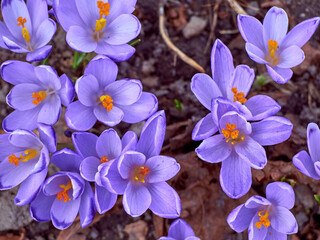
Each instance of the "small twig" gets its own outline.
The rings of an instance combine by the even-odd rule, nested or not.
[[[204,54],[208,51],[209,47],[210,46],[212,41],[214,38],[214,31],[217,23],[218,17],[218,9],[221,2],[221,0],[217,0],[213,8],[213,19],[211,27],[209,36],[206,46],[204,50]]]
[[[236,0],[227,0],[230,6],[236,13],[241,14],[248,15],[244,9],[238,4]]]
[[[229,30],[220,30],[219,33],[223,35],[234,34],[240,33],[239,32],[239,30],[237,29],[231,29]]]
[[[199,64],[189,57],[174,45],[170,39],[167,33],[165,26],[164,8],[164,4],[161,2],[160,1],[159,8],[159,27],[161,35],[163,39],[169,48],[175,52],[182,60],[191,66],[196,69],[200,72],[204,73],[205,71],[202,66],[199,65]]]

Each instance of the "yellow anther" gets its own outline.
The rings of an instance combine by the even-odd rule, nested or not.
[[[68,195],[68,191],[72,188],[72,184],[70,180],[66,185],[59,184],[59,187],[63,189],[64,190],[62,190],[58,193],[57,194],[57,198],[60,202],[62,199],[65,203],[66,202],[71,200],[69,196]]]
[[[100,159],[100,164],[102,164],[106,162],[109,162],[109,160],[106,156],[102,156],[101,161]]]
[[[20,165],[19,164],[19,160],[21,162],[26,162],[32,159],[36,158],[36,157],[39,153],[34,149],[28,149],[24,151],[25,156],[24,157],[21,153],[20,156],[21,157],[18,157],[13,154],[12,155],[8,157],[8,161],[16,166]]]
[[[233,100],[234,102],[238,101],[242,104],[243,104],[248,100],[245,98],[245,94],[242,92],[238,92],[237,87],[234,87],[230,90],[232,91],[234,95],[234,99]]]
[[[277,51],[278,49],[278,45],[277,41],[273,40],[269,40],[268,42],[268,46],[269,56],[265,57],[267,58],[265,59],[271,63],[271,65],[276,65],[279,61],[279,60],[276,56]]]
[[[22,34],[23,38],[27,41],[25,42],[30,42],[30,36],[29,32],[25,26],[26,21],[27,22],[26,18],[18,17],[17,19],[18,23],[17,26],[22,26]]]
[[[95,31],[98,32],[102,30],[106,25],[106,19],[102,17],[104,16],[108,16],[110,14],[109,12],[110,8],[110,4],[108,3],[104,3],[103,1],[99,1],[97,2],[97,6],[100,10],[99,11],[100,16],[98,20],[96,20]]]
[[[40,92],[35,92],[32,94],[32,98],[34,98],[36,99],[31,102],[35,105],[39,105],[39,103],[45,99],[47,95],[46,91],[38,91]]]
[[[227,123],[225,129],[222,129],[222,133],[226,139],[226,143],[227,142],[231,141],[232,146],[233,145],[237,143],[245,138],[244,136],[239,136],[239,132],[240,131],[236,130],[236,125],[234,124]]]
[[[113,99],[108,95],[101,95],[103,96],[99,96],[101,97],[99,98],[103,106],[104,107],[105,107],[107,111],[110,111],[113,107]]]
[[[262,210],[264,211],[260,211],[258,214],[258,215],[260,218],[259,217],[259,222],[256,222],[255,225],[259,230],[262,226],[262,225],[267,228],[268,227],[270,226],[270,220],[268,218],[269,214],[267,210]]]
[[[135,182],[141,181],[139,182],[145,183],[145,177],[150,171],[151,170],[147,167],[137,167],[134,171],[134,173],[133,178]]]
[[[106,24],[106,19],[102,18],[98,20],[96,20],[96,23],[95,28],[96,32],[98,32],[104,28]]]

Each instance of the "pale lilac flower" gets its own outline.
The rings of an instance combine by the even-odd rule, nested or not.
[[[171,225],[169,229],[168,236],[159,238],[159,240],[200,240],[200,238],[196,237],[194,232],[192,228],[182,219],[176,219]]]
[[[293,74],[292,70],[290,68],[297,66],[304,60],[305,56],[303,51],[301,48],[311,37],[319,24],[320,17],[317,17],[306,20],[295,26],[287,35],[288,27],[288,17],[286,13],[282,8],[272,7],[267,13],[263,21],[263,24],[255,18],[247,15],[238,15],[238,25],[240,32],[246,43],[246,50],[250,58],[256,62],[262,64],[266,64],[267,70],[273,80],[278,83],[283,84],[290,80]]]
[[[133,217],[141,216],[148,208],[155,214],[161,217],[170,218],[175,218],[179,216],[181,211],[181,204],[179,196],[176,192],[166,181],[175,176],[180,169],[180,165],[173,158],[159,155],[163,144],[166,125],[165,115],[163,111],[159,111],[149,118],[143,128],[138,143],[130,145],[130,150],[121,155],[119,159],[115,161],[110,165],[102,166],[100,173],[101,183],[112,192],[119,194],[123,194],[123,205],[126,212]]]
[[[67,108],[65,116],[68,126],[73,129],[80,131],[86,131],[93,127],[97,120],[108,126],[114,126],[123,121],[129,123],[136,123],[145,120],[157,110],[158,106],[157,98],[153,94],[142,91],[142,85],[139,80],[129,79],[116,80],[118,69],[117,65],[111,60],[105,56],[99,55],[92,60],[87,66],[83,76],[77,80],[75,88],[79,100],[72,103]]]
[[[27,61],[31,62],[44,60],[51,52],[52,46],[47,44],[52,38],[56,30],[56,25],[54,21],[48,17],[48,8],[46,0],[27,0],[27,4],[22,0],[2,0],[1,6],[4,23],[0,21],[0,45],[1,47],[17,53],[27,53]]]
[[[308,146],[309,154],[305,151],[304,150],[300,152],[293,157],[293,163],[299,171],[306,175],[315,179],[318,180],[320,179],[320,146],[319,148],[320,140],[320,131],[318,126],[314,123],[310,123],[308,124],[307,133],[307,142]]]
[[[53,8],[57,19],[67,33],[66,39],[70,47],[81,52],[90,52],[94,51],[98,54],[102,54],[107,56],[115,61],[124,61],[129,59],[134,53],[136,50],[127,43],[137,37],[142,29],[139,21],[132,13],[135,8],[136,0],[105,0],[101,1],[95,0],[54,0]]]
[[[247,99],[246,97],[254,80],[254,71],[245,65],[240,65],[235,68],[233,62],[233,58],[229,49],[218,39],[217,39],[214,44],[211,55],[211,62],[212,78],[206,74],[200,73],[196,74],[192,79],[191,84],[191,90],[203,106],[212,111],[199,121],[195,127],[192,134],[192,139],[197,141],[202,140],[211,136],[218,131],[219,118],[216,117],[218,109],[217,102],[223,102],[228,105],[232,105],[233,110],[238,112],[245,116],[247,120],[254,121],[261,120],[267,117],[275,115],[281,108],[272,98],[264,95],[257,95]]]
[[[61,104],[67,106],[73,99],[75,94],[74,90],[74,86],[71,80],[64,74],[60,78],[54,69],[49,66],[42,65],[36,67],[31,64],[24,62],[11,60],[4,62],[1,66],[1,75],[4,80],[9,83],[15,85],[7,96],[7,103],[15,110],[6,117],[3,122],[3,129],[8,132],[13,131],[18,128],[22,129],[33,130],[36,128],[38,123],[53,125],[58,121],[61,110]]]
[[[283,182],[275,182],[267,185],[266,192],[266,198],[258,196],[253,196],[250,198],[243,204],[234,209],[229,215],[227,221],[230,227],[238,233],[242,232],[248,228],[248,236],[249,240],[287,240],[287,234],[293,234],[298,232],[298,226],[295,217],[289,210],[294,207],[295,197],[292,187],[288,184]]]

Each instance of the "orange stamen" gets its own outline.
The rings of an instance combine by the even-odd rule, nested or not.
[[[34,149],[28,149],[24,151],[25,156],[24,157],[21,153],[20,156],[21,157],[17,157],[13,154],[8,157],[8,161],[16,166],[20,165],[19,164],[19,160],[21,162],[26,162],[30,160],[35,158],[39,153]]]
[[[227,123],[226,125],[226,129],[222,129],[222,133],[227,140],[225,141],[227,142],[231,141],[232,146],[233,145],[237,143],[242,140],[246,137],[242,136],[240,138],[239,133],[239,132],[240,131],[236,130],[236,125],[234,124]]]
[[[32,98],[34,98],[36,99],[31,102],[35,105],[39,105],[39,103],[45,99],[47,95],[46,91],[38,91],[40,92],[35,92],[32,94]]]
[[[113,107],[113,99],[108,95],[103,95],[99,98],[103,106],[104,107],[105,107],[107,111],[110,111]]]
[[[106,162],[109,162],[109,160],[106,156],[102,156],[101,161],[100,159],[100,164],[102,164]]]
[[[266,60],[272,64],[270,65],[274,65],[273,66],[278,64],[279,60],[280,59],[276,57],[276,54],[278,49],[278,45],[277,41],[273,40],[269,40],[268,42],[268,46],[269,56],[266,57]]]
[[[258,229],[261,229],[262,225],[267,228],[268,227],[270,226],[270,220],[268,218],[269,214],[267,210],[263,211],[265,210],[261,211],[258,214],[260,218],[259,217],[259,222],[256,222],[255,225]],[[265,212],[264,214],[262,213]]]
[[[72,188],[72,184],[70,180],[66,185],[59,184],[59,188],[60,187],[64,190],[62,190],[58,193],[57,194],[57,198],[60,202],[62,199],[65,203],[66,202],[71,200],[69,196],[68,195],[68,191]]]
[[[106,25],[106,19],[102,17],[104,16],[108,16],[110,14],[109,9],[110,11],[110,4],[108,3],[104,3],[103,1],[99,1],[97,2],[97,6],[100,10],[99,11],[100,16],[98,20],[96,20],[95,31],[98,32],[102,30]]]
[[[18,17],[17,19],[18,23],[17,26],[22,26],[22,34],[23,38],[27,41],[25,42],[30,42],[30,35],[26,27],[25,28],[25,23],[27,22],[26,18]]]
[[[242,104],[243,104],[248,100],[245,98],[245,94],[243,92],[239,92],[237,91],[237,87],[234,87],[230,90],[232,91],[234,95],[234,99],[233,100],[234,102],[238,101]]]
[[[133,178],[135,182],[141,181],[139,182],[145,183],[145,179],[144,179],[146,175],[150,172],[150,169],[147,167],[137,167],[134,171],[134,176]]]

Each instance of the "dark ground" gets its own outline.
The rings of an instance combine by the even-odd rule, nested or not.
[[[294,124],[293,133],[289,140],[276,146],[267,147],[268,164],[262,171],[253,170],[253,185],[248,194],[238,200],[229,199],[221,189],[219,182],[220,164],[208,164],[198,159],[193,150],[201,143],[191,141],[191,134],[194,124],[208,112],[196,99],[190,89],[190,80],[197,71],[185,63],[167,47],[159,33],[158,22],[158,0],[138,0],[136,14],[142,23],[141,42],[137,46],[136,54],[127,62],[119,63],[119,78],[134,78],[142,80],[144,90],[154,93],[159,99],[159,109],[164,109],[167,117],[167,129],[166,138],[162,154],[175,157],[181,165],[181,171],[170,183],[177,190],[182,201],[182,217],[192,226],[198,236],[204,240],[218,239],[229,240],[247,239],[247,232],[237,234],[231,230],[227,224],[226,219],[230,211],[253,195],[257,194],[264,195],[265,188],[268,183],[282,179],[293,182],[296,195],[296,204],[293,210],[299,224],[299,233],[291,237],[292,240],[305,239],[320,239],[320,207],[313,197],[314,193],[320,195],[320,184],[298,172],[292,164],[292,158],[297,152],[306,148],[306,128],[309,121],[319,124],[320,108],[320,29],[315,33],[311,40],[304,48],[306,59],[301,65],[295,68],[293,78],[286,85],[278,85],[271,82],[261,86],[255,83],[249,95],[264,94],[273,97],[283,107],[278,115],[288,117]],[[220,39],[231,49],[235,65],[246,64],[254,68],[257,76],[265,74],[265,67],[251,62],[244,49],[244,41],[237,30],[236,19],[237,13],[228,5],[227,1],[221,1],[217,12],[218,20],[214,32],[213,41],[208,42],[213,19],[213,7],[218,6],[215,0],[168,0],[165,5],[166,25],[170,38],[176,46],[202,66],[210,75],[210,53],[215,37]],[[84,229],[79,229],[78,223],[64,231],[58,231],[49,223],[41,223],[33,222],[17,230],[0,232],[0,239],[34,239],[38,240],[49,239],[103,239],[110,240],[127,239],[134,240],[153,239],[166,234],[170,221],[155,216],[149,211],[139,218],[132,218],[123,211],[120,197],[118,203],[112,211],[96,218],[95,223]],[[249,1],[239,0],[240,5],[250,14],[261,20],[269,8],[274,5],[284,8],[289,16],[290,28],[303,20],[320,15],[320,2],[316,0],[293,0],[271,1],[263,0]],[[72,69],[73,50],[66,44],[64,31],[59,28],[53,40],[53,51],[47,63],[55,68],[59,74],[66,73],[69,77],[76,78],[82,76],[84,65],[75,70]],[[186,39],[181,32],[192,16],[198,16],[208,20],[206,27],[198,36]],[[0,122],[11,110],[5,103],[5,96],[12,87],[0,80]],[[61,119],[56,127],[60,143],[64,146],[72,141],[64,133],[67,128]],[[24,60],[25,56],[0,49],[0,62],[11,59]],[[121,123],[116,129],[122,134],[130,128],[129,124]],[[99,134],[104,130],[105,126],[97,124],[92,132]],[[182,109],[177,109],[175,105],[175,99],[182,103]],[[139,131],[141,125],[137,124],[130,129]],[[207,42],[210,47],[204,52]]]

